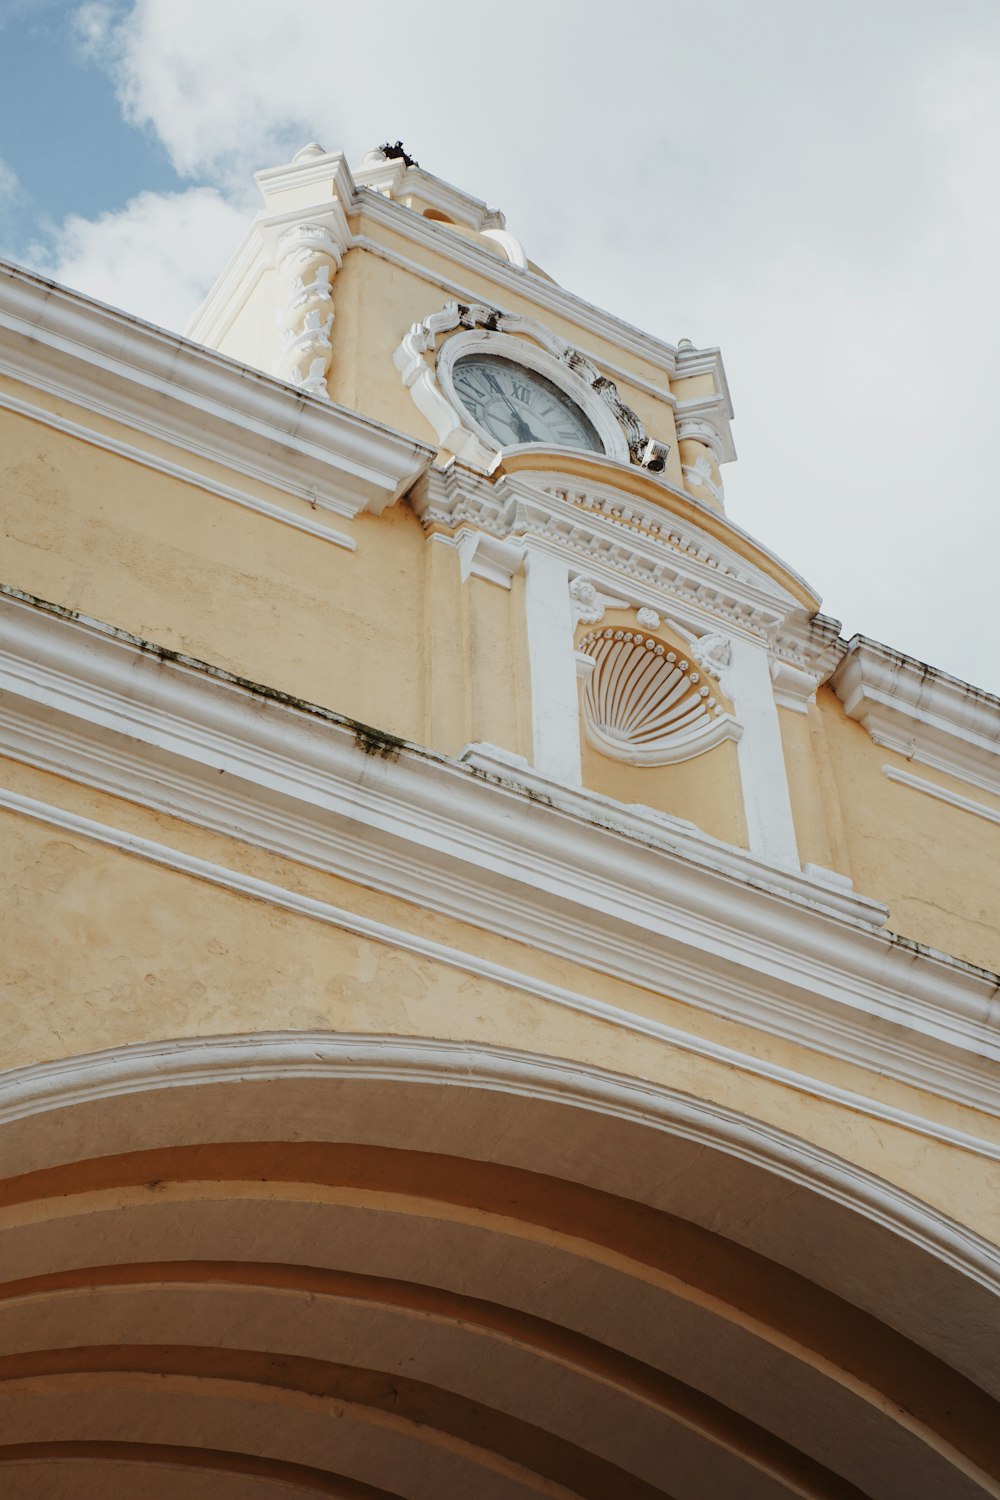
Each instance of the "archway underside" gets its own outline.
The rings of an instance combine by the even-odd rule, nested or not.
[[[165,1090],[51,1112],[28,1152],[23,1121],[5,1134],[26,1170],[2,1184],[0,1209],[0,1487],[17,1496],[282,1496],[315,1492],[354,1500],[577,1496],[592,1500],[753,1500],[1000,1496],[1000,1406],[905,1321],[921,1285],[937,1292],[952,1324],[960,1313],[981,1322],[986,1295],[918,1250],[837,1275],[837,1261],[858,1257],[860,1215],[837,1206],[844,1230],[823,1269],[814,1246],[830,1202],[784,1183],[786,1254],[766,1254],[781,1200],[759,1169],[701,1149],[702,1211],[684,1158],[692,1143],[604,1116],[490,1093],[488,1143],[474,1091],[416,1088],[413,1098],[432,1125],[378,1108],[368,1081],[336,1094],[314,1080],[309,1100],[289,1084],[269,1083],[303,1124],[326,1114],[326,1140],[290,1139],[289,1120],[249,1083],[197,1090]],[[573,1113],[574,1161],[565,1158],[551,1112]],[[544,1114],[553,1128],[534,1136],[537,1171],[521,1163]],[[398,1084],[381,1083],[382,1104],[401,1101]],[[111,1150],[68,1159],[98,1138]],[[269,1115],[271,1139],[246,1138]],[[187,1094],[182,1132],[174,1094]]]

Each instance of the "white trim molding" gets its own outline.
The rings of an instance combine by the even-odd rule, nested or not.
[[[882,765],[882,772],[889,780],[908,787],[991,822],[1000,824],[1000,810],[991,807],[963,796],[901,769],[888,765]]]
[[[341,265],[350,236],[346,221],[341,214],[340,234],[332,233],[328,223],[319,224],[298,222],[285,228],[279,237],[276,258],[282,302],[278,315],[283,342],[277,373],[291,384],[302,390],[328,399],[327,378],[332,360],[331,332],[334,316],[331,282]]]
[[[1000,796],[1000,699],[859,634],[851,640],[831,682],[848,715],[862,723],[876,743],[909,759],[953,776],[988,793]]]
[[[380,890],[769,1034],[977,1107],[1000,1108],[995,975],[878,930],[886,909],[816,871],[801,872],[714,840],[683,821],[560,784],[501,752],[479,746],[456,763],[310,705],[296,705],[202,663],[173,657],[99,623],[71,618],[9,592],[0,599],[0,749],[12,757],[188,821]]]
[[[380,513],[403,495],[431,463],[435,451],[427,445],[232,360],[5,263],[0,263],[0,373],[102,418],[112,420],[146,436],[180,447],[189,458],[202,458],[343,517]]]
[[[439,443],[464,461],[486,471],[492,467],[501,446],[474,422],[455,390],[452,375],[455,360],[471,353],[498,353],[546,376],[582,409],[604,444],[607,455],[622,462],[641,462],[649,440],[640,420],[620,398],[615,387],[586,357],[537,321],[482,304],[450,301],[439,311],[411,326],[392,358],[417,407],[434,429]],[[439,355],[434,356],[441,335],[450,335]]]
[[[715,1102],[699,1099],[678,1090],[554,1056],[488,1044],[381,1034],[301,1030],[157,1040],[0,1072],[0,1129],[16,1136],[18,1124],[51,1113],[184,1088],[305,1081],[398,1082],[511,1095],[518,1099],[552,1103],[678,1137],[794,1183],[857,1212],[946,1263],[986,1289],[1000,1291],[1000,1253],[995,1245],[893,1184],[801,1138]],[[760,1075],[995,1160],[995,1144],[812,1080],[791,1075],[762,1059],[738,1058]],[[677,1043],[692,1042],[708,1058],[735,1061],[728,1049],[675,1033]],[[29,1136],[30,1147],[46,1142],[45,1164],[56,1164],[52,1132]],[[34,1152],[17,1164],[21,1171],[37,1167]],[[530,991],[543,996],[556,989],[541,983]]]
[[[585,464],[594,477],[554,473],[544,460],[534,469],[486,476],[456,461],[426,470],[408,498],[426,530],[473,528],[510,542],[531,533],[563,553],[574,572],[592,581],[601,593],[681,621],[694,638],[716,629],[768,640],[788,618],[802,613],[801,601],[764,571],[769,563],[782,570],[781,562],[754,543],[761,565],[749,561],[695,523],[678,521],[669,508],[674,498],[697,504],[646,473],[589,454]],[[631,481],[653,485],[664,493],[661,504],[637,496],[625,486]],[[745,539],[739,529],[725,522],[736,543]]]

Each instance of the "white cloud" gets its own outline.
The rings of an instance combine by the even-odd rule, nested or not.
[[[86,55],[98,60],[109,60],[109,54],[113,52],[112,39],[114,33],[116,16],[113,7],[104,0],[89,0],[77,8],[72,18],[72,29],[80,46]]]
[[[0,202],[11,199],[19,192],[20,184],[17,175],[4,160],[0,157]]]
[[[128,119],[158,135],[179,171],[219,185],[163,200],[149,194],[93,224],[71,219],[58,257],[59,275],[157,320],[180,325],[234,247],[249,170],[283,160],[310,136],[357,159],[367,146],[400,135],[426,167],[501,206],[532,256],[576,292],[665,337],[722,344],[733,390],[740,461],[729,474],[730,513],[806,574],[847,625],[997,688],[993,636],[968,624],[992,599],[999,509],[989,462],[998,393],[1000,215],[994,194],[1000,160],[1000,14],[992,0],[954,0],[946,14],[935,0],[760,0],[751,7],[738,0],[632,0],[614,8],[592,0],[509,0],[472,18],[466,0],[436,0],[430,11],[407,0],[383,0],[376,10],[355,0],[296,10],[257,0],[140,0],[126,12],[91,0],[78,23],[108,65]]]
[[[57,253],[39,251],[33,260],[36,267],[56,280],[167,328],[181,330],[220,269],[225,265],[247,229],[247,213],[210,188],[194,188],[171,196],[148,192],[136,197],[122,210],[91,221],[75,215],[66,220],[59,235]]]

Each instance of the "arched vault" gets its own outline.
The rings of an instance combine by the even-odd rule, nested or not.
[[[150,1044],[8,1074],[0,1105],[0,1141],[6,1178],[0,1212],[0,1483],[5,1494],[246,1496],[443,1497],[583,1496],[588,1500],[857,1500],[861,1496],[965,1500],[1000,1493],[996,1251],[896,1188],[778,1130],[678,1093],[528,1053],[402,1039],[292,1034]]]

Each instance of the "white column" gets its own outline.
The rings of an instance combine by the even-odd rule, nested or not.
[[[788,867],[800,868],[778,714],[774,700],[767,645],[734,637],[731,641],[732,656],[728,674],[736,714],[744,728],[737,748],[750,849],[768,861]]]
[[[525,550],[526,621],[530,672],[534,768],[541,774],[568,785],[579,786],[582,780],[578,683],[574,638],[574,617],[570,598],[568,564],[527,538]]]

